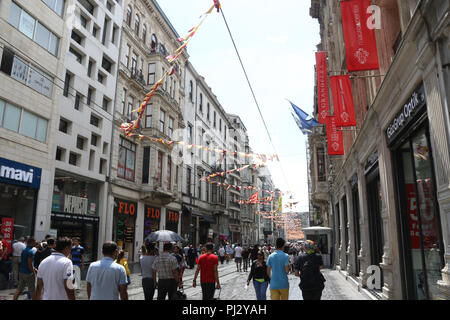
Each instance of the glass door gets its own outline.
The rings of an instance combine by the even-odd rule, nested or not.
[[[406,243],[403,249],[408,251],[405,256],[409,260],[404,264],[409,275],[409,281],[412,281],[411,289],[413,298],[421,300],[439,298],[439,291],[437,287],[437,281],[442,279],[441,272],[443,265],[443,248],[441,238],[440,221],[435,198],[432,156],[429,140],[424,128],[401,146],[398,155],[398,161],[401,165],[400,180],[400,186],[403,187],[402,194],[404,198],[402,202],[406,204],[406,208],[402,208],[402,219],[407,219],[407,224],[402,225],[409,228],[404,233]]]

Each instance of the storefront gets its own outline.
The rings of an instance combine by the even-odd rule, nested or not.
[[[165,229],[168,230],[178,233],[178,224],[180,215],[178,211],[172,209],[166,208],[166,224]]]
[[[156,231],[160,229],[161,212],[161,208],[159,207],[154,207],[145,205],[144,218],[144,240],[151,233]]]
[[[403,291],[403,295],[405,299],[423,300],[428,299],[444,299],[440,295],[437,282],[442,279],[441,271],[444,266],[444,250],[440,218],[436,195],[435,171],[433,161],[433,151],[431,147],[426,105],[427,105],[423,84],[414,91],[401,110],[392,121],[386,132],[387,141],[392,154],[396,185],[397,219],[398,219]]]
[[[80,238],[80,242],[85,250],[85,262],[89,263],[97,259],[97,255],[99,224],[99,193],[100,183],[92,181],[86,179],[72,174],[56,171],[55,176],[53,190],[51,223],[50,230],[59,237]]]
[[[7,228],[9,238],[4,240],[10,240],[17,239],[23,236],[29,236],[34,234],[34,228],[36,212],[37,198],[41,183],[42,169],[6,159],[0,157],[0,223],[5,223],[2,227],[4,234]]]
[[[136,222],[137,210],[137,202],[133,202],[118,198],[114,198],[114,206],[113,229],[113,239],[117,244],[121,248],[126,252],[126,257],[129,257],[128,260],[133,259],[130,257],[134,257],[134,247]]]

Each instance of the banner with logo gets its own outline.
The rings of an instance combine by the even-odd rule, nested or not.
[[[327,118],[329,111],[328,81],[326,56],[326,52],[316,52],[316,62],[317,84],[318,105],[319,123],[326,124],[327,122]]]
[[[367,12],[368,8],[371,4],[371,0],[347,0],[340,2],[342,18],[344,39],[345,43],[347,60],[347,67],[349,72],[355,71],[374,70],[379,70],[379,63],[374,29],[369,29],[368,24],[371,17],[371,11]]]
[[[1,225],[1,232],[4,236],[3,240],[7,243],[6,249],[8,255],[12,252],[12,245],[14,226],[14,218],[2,218]]]
[[[334,107],[334,113],[336,117],[336,125],[339,127],[347,127],[356,126],[356,122],[353,99],[351,83],[349,75],[344,75],[342,76],[331,76],[330,79],[332,91]]]
[[[330,116],[326,118],[328,119],[326,127],[327,129],[327,137],[328,151],[328,155],[344,155],[343,135],[342,132],[337,130],[336,117],[334,116]]]

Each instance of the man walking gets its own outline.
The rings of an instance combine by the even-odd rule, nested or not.
[[[13,248],[12,252],[13,258],[12,256],[13,266],[13,276],[14,284],[15,288],[18,284],[19,276],[19,270],[21,261],[21,257],[22,251],[26,248],[25,239],[24,237],[20,237],[17,241],[13,243],[12,248]]]
[[[288,300],[289,296],[289,283],[288,279],[289,269],[289,256],[283,251],[285,243],[285,240],[279,237],[276,241],[276,248],[275,252],[269,255],[267,262],[267,274],[270,278],[270,284],[271,300]]]
[[[127,285],[127,278],[126,271],[124,267],[114,262],[117,257],[118,251],[117,244],[111,241],[103,244],[102,251],[104,258],[91,264],[88,270],[86,279],[88,299],[91,300],[120,300],[128,300]]]
[[[55,239],[49,237],[46,241],[46,245],[44,249],[42,250],[38,250],[35,255],[34,260],[34,265],[36,269],[39,269],[40,264],[43,260],[49,256],[55,251],[56,243]]]
[[[36,296],[37,300],[75,300],[75,293],[72,285],[73,269],[73,265],[71,260],[67,258],[71,252],[72,242],[69,238],[65,237],[60,239],[53,244],[57,251],[54,251],[47,257],[41,261],[37,275],[37,283]],[[51,240],[55,239],[48,239],[47,244]]]
[[[84,253],[85,249],[80,245],[80,238],[76,237],[74,238],[73,239],[73,246],[71,250],[71,258],[73,265],[77,267],[78,268],[74,268],[75,286],[76,289],[79,289],[81,284],[81,273],[84,269]]]
[[[242,247],[238,243],[234,249],[235,257],[235,261],[237,269],[237,272],[240,272],[242,269]]]
[[[302,291],[303,300],[320,300],[324,286],[325,279],[323,275],[320,271],[323,266],[323,261],[322,256],[318,253],[316,253],[314,242],[308,239],[305,245],[306,252],[301,254],[296,258],[295,265],[295,275],[301,279],[299,286]]]
[[[224,245],[221,245],[218,251],[219,255],[219,258],[222,265],[223,265],[223,263],[225,259],[225,250],[223,246]]]
[[[172,250],[172,243],[165,243],[163,247],[163,251],[155,260],[153,264],[153,279],[156,279],[156,275],[158,275],[158,295],[157,300],[165,300],[168,293],[169,300],[173,300],[173,297],[177,289],[177,283],[180,290],[182,287],[182,283],[179,278],[178,271],[178,262],[176,258],[171,254]]]
[[[193,287],[196,288],[196,280],[199,273],[200,273],[200,281],[202,290],[203,300],[213,300],[214,296],[215,289],[221,289],[220,285],[218,271],[218,258],[214,253],[213,255],[214,245],[211,243],[207,243],[206,248],[207,252],[200,257],[194,277],[193,282]]]
[[[36,300],[35,289],[35,276],[37,271],[33,265],[34,253],[33,249],[36,244],[35,238],[30,237],[27,241],[27,247],[22,251],[21,258],[21,262],[19,270],[19,282],[18,287],[14,295],[14,300],[18,300],[19,295],[21,294],[25,287],[28,287],[32,300]]]

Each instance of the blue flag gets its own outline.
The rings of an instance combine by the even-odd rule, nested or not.
[[[312,133],[312,130],[309,128],[305,127],[301,120],[299,120],[297,116],[292,113],[291,113],[295,121],[302,132],[302,133],[307,135]]]
[[[314,118],[310,116],[305,112],[290,101],[288,100],[291,104],[291,105],[295,112],[304,126],[305,127],[310,130],[312,129],[312,127],[319,125],[319,124]]]

